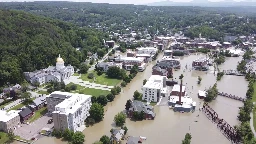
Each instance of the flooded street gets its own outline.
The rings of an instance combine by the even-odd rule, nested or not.
[[[142,143],[153,144],[159,143],[164,144],[173,143],[178,144],[183,140],[186,133],[191,133],[192,137],[192,144],[202,144],[206,142],[209,144],[214,144],[219,143],[224,144],[228,144],[231,142],[226,139],[212,122],[206,118],[203,113],[198,111],[198,109],[203,103],[199,107],[199,103],[203,101],[197,98],[198,90],[203,90],[213,85],[216,81],[216,76],[211,72],[206,72],[192,71],[188,70],[192,67],[192,61],[201,56],[198,55],[192,55],[181,58],[181,69],[177,71],[174,71],[174,79],[178,80],[181,73],[184,75],[183,82],[186,86],[188,94],[197,102],[196,112],[192,113],[176,113],[167,106],[155,106],[156,117],[155,120],[147,120],[134,122],[126,118],[126,125],[128,129],[127,136],[142,136],[147,137],[147,140]],[[85,135],[85,144],[91,144],[96,141],[99,140],[102,135],[106,135],[110,136],[110,129],[114,127],[113,121],[114,117],[118,112],[123,111],[127,100],[132,98],[135,90],[141,91],[142,84],[144,79],[148,79],[151,75],[152,69],[156,62],[151,62],[144,72],[138,74],[123,90],[120,95],[116,96],[116,99],[105,107],[105,116],[103,121],[85,129],[84,133]],[[242,102],[237,101],[224,97],[219,96],[219,97],[209,105],[219,114],[219,117],[225,119],[230,125],[234,125],[238,124],[237,116],[238,114],[238,107],[242,106]],[[234,76],[223,76],[221,80],[217,83],[219,91],[237,95],[237,96],[244,97],[247,89],[247,83],[244,77]],[[226,62],[219,67],[220,71],[231,69],[236,69],[237,62],[241,60],[243,57],[226,58]],[[35,144],[62,144],[67,143],[54,138],[49,137],[45,137],[38,140]],[[201,76],[202,80],[200,85],[197,84],[198,76]],[[163,57],[161,53],[158,58],[159,60]],[[188,69],[183,72],[187,63]]]

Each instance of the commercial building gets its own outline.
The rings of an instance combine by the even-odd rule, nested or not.
[[[166,83],[166,78],[167,80],[166,76],[154,75],[152,75],[143,87],[142,86],[143,95],[142,99],[148,102],[158,102],[160,98],[160,96],[165,96],[167,92]]]
[[[122,63],[107,62],[100,62],[102,63],[98,63],[97,66],[97,67],[102,68],[104,72],[107,72],[110,67],[115,67],[115,66],[120,68],[121,70],[122,68]]]
[[[78,131],[83,131],[85,128],[84,121],[89,115],[89,110],[91,106],[91,96],[82,94],[64,92],[56,91],[46,97],[47,103],[48,111],[53,113],[52,114],[54,124],[54,128],[57,130],[62,130],[69,129],[75,132]]]
[[[179,96],[180,94],[180,89],[181,89],[179,84],[175,84],[177,85],[174,85],[172,89],[171,96]],[[186,87],[183,85],[182,84],[181,96],[185,96],[186,91]]]
[[[136,48],[137,54],[151,54],[149,55],[154,56],[158,51],[158,49],[153,47],[142,47],[140,48]]]
[[[19,114],[20,110],[12,110],[8,112],[6,111],[0,110],[0,131],[9,132],[7,131],[16,129],[17,125],[21,124],[20,123],[20,118]]]
[[[200,69],[205,70],[203,69],[207,70],[208,69],[208,65],[209,59],[207,58],[202,57],[200,58],[199,58],[195,60],[192,62],[192,67],[195,69],[197,69],[202,70]]]

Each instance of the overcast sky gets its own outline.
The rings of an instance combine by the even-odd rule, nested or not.
[[[17,2],[28,1],[66,1],[83,2],[87,2],[100,3],[104,3],[121,4],[146,4],[154,2],[164,1],[166,0],[0,0],[0,2],[9,2],[13,1]],[[183,2],[188,2],[192,0],[172,0],[170,1]],[[217,2],[219,1],[223,1],[221,0],[208,0],[211,1]],[[244,1],[242,0],[234,0],[237,1]]]

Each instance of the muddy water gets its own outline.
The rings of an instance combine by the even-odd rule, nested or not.
[[[201,56],[197,55],[192,55],[181,58],[182,69],[174,72],[174,78],[178,79],[178,77],[182,72],[184,76],[184,84],[186,84],[190,95],[197,104],[197,110],[193,113],[188,113],[184,114],[180,113],[175,113],[166,106],[155,106],[156,117],[155,120],[148,120],[135,122],[128,119],[126,121],[126,125],[129,129],[127,135],[134,136],[143,136],[147,137],[146,144],[154,144],[158,143],[162,144],[177,143],[181,143],[184,136],[188,132],[192,134],[192,144],[202,144],[206,142],[209,144],[215,144],[217,143],[226,144],[230,143],[219,131],[214,124],[209,121],[202,113],[198,111],[200,101],[197,97],[198,90],[203,90],[213,85],[216,81],[216,77],[210,72],[203,72],[184,70],[186,63],[189,69],[193,60]],[[132,97],[135,90],[140,90],[143,80],[150,78],[152,67],[156,62],[152,62],[143,73],[139,73],[136,77],[123,91],[119,96],[117,96],[114,102],[108,104],[105,108],[105,116],[103,121],[91,127],[86,128],[84,132],[86,141],[85,144],[91,144],[96,141],[99,140],[102,135],[110,135],[110,129],[114,127],[113,119],[116,114],[124,109],[126,101]],[[215,101],[210,104],[215,111],[219,114],[219,117],[224,118],[229,124],[234,125],[238,124],[237,116],[238,112],[238,107],[242,106],[241,102],[222,97],[219,96]],[[221,81],[217,82],[219,91],[233,94],[241,96],[245,95],[247,87],[247,83],[243,77],[231,76],[224,76]],[[226,62],[219,67],[220,70],[229,69],[235,69],[238,61],[242,58],[227,58]],[[66,143],[54,138],[45,137],[45,138],[40,139],[34,144],[43,144],[47,143],[56,144],[62,144]],[[197,78],[200,74],[202,78],[201,84],[197,86]],[[163,56],[160,54],[159,59]]]

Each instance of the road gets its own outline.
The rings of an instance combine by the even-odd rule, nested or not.
[[[107,54],[106,53],[102,59],[97,62],[100,63],[104,61],[108,58],[109,53],[113,52],[111,51],[114,50],[118,47],[120,46],[118,45],[114,45],[114,47],[109,50]],[[94,70],[97,63],[93,65],[87,70],[89,71],[93,71]]]

